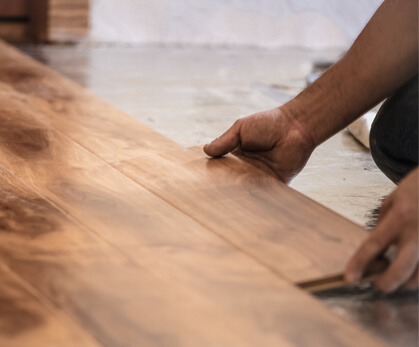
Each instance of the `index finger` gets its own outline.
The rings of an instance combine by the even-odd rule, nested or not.
[[[228,153],[232,151],[239,146],[241,140],[240,135],[241,121],[237,120],[225,133],[218,138],[213,141],[209,144],[206,144],[203,149],[206,154],[213,157],[219,157]]]

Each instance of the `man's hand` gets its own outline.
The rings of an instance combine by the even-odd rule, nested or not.
[[[244,159],[253,163],[261,168],[274,173],[278,178],[287,183],[302,170],[314,148],[310,135],[306,132],[302,125],[289,116],[281,108],[278,108],[267,111],[257,113],[248,117],[237,120],[231,128],[218,138],[209,144],[205,145],[204,150],[207,155],[214,157],[218,157],[231,152],[236,155],[240,156]]]
[[[388,293],[393,291],[403,285],[407,289],[414,289],[418,288],[418,258],[419,254],[418,239],[418,169],[416,168],[400,183],[398,187],[382,204],[377,226],[370,236],[363,244],[349,262],[346,271],[346,278],[348,282],[354,283],[360,280],[368,264],[372,261],[379,255],[383,253],[392,245],[396,246],[397,254],[394,260],[388,269],[376,279],[375,283],[377,288],[382,291]]]

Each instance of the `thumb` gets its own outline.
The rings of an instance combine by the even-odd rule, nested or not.
[[[210,143],[204,146],[204,152],[208,155],[214,157],[219,157],[224,155],[234,150],[241,142],[240,133],[241,122],[238,119],[233,125],[230,129],[229,129],[222,135]]]

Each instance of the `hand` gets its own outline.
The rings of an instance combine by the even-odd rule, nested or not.
[[[387,270],[375,280],[375,284],[378,289],[388,293],[393,291],[403,285],[405,289],[418,289],[418,172],[417,168],[408,175],[401,182],[396,190],[386,198],[381,207],[377,226],[370,236],[363,244],[349,262],[346,271],[346,280],[351,283],[354,283],[361,279],[367,265],[379,255],[386,251],[390,246],[395,245],[397,250],[397,254],[394,260]]]
[[[248,117],[237,120],[229,130],[209,144],[205,145],[204,150],[207,155],[214,157],[218,157],[226,154],[232,152],[237,155],[261,168],[274,173],[278,178],[287,183],[302,170],[314,148],[310,137],[303,127],[283,110],[277,108],[267,111],[257,113]]]

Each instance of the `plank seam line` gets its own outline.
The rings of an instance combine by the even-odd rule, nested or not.
[[[17,176],[12,173],[9,169],[0,164],[1,168],[8,172],[18,180],[23,186],[32,191],[49,203],[71,221],[82,229],[96,237],[118,253],[123,257],[131,262],[133,266],[142,271],[144,271],[161,283],[165,283],[166,279],[142,264],[139,260],[126,253],[116,245],[104,237],[93,228],[89,227],[83,222],[69,213],[54,202],[45,196],[34,187],[30,186],[24,182]],[[248,258],[262,268],[270,273],[273,273],[273,280],[284,280],[287,284],[292,286],[296,291],[300,291],[309,295],[309,293],[290,282],[274,272],[268,267],[253,258],[239,248],[229,242],[227,242],[221,237],[205,226],[203,228],[220,239],[224,243],[240,254]],[[158,196],[119,171],[111,165],[104,162],[111,170],[115,170],[118,175],[122,175],[123,179],[128,179],[165,203],[181,213],[188,218],[194,221],[195,220],[185,213]],[[74,321],[79,325],[79,321],[76,315],[64,311],[67,317]],[[34,291],[39,292],[40,295],[44,296],[54,305],[53,300],[48,298],[48,296],[37,289],[27,282],[27,285],[32,287]],[[56,128],[51,130],[59,132]],[[81,147],[86,151],[90,152],[82,146]],[[26,282],[26,281],[22,276],[22,280]],[[183,291],[182,286],[179,290]],[[201,223],[197,222],[195,223],[202,225]],[[96,342],[98,340],[93,336]],[[70,137],[69,141],[73,141]],[[103,161],[99,156],[98,158]]]
[[[90,227],[77,218],[73,216],[67,211],[45,196],[35,188],[28,185],[1,164],[0,163],[0,167],[7,171],[23,184],[23,185],[49,203],[60,212],[67,218],[72,222],[82,229],[86,231],[94,237],[98,238],[102,242],[103,242],[112,249],[116,251],[121,256],[130,261],[132,265],[138,267],[141,271],[145,271],[152,275],[152,276],[161,280],[162,278],[154,272],[143,266],[140,262],[133,258],[112,242],[103,236],[93,228]]]
[[[17,176],[12,173],[9,169],[0,164],[1,169],[2,168],[19,181],[22,185],[36,194],[46,201],[50,204],[67,218],[76,225],[83,230],[87,232],[104,243],[118,254],[130,262],[134,266],[140,270],[146,272],[150,275],[157,279],[158,281],[162,281],[162,277],[155,272],[142,265],[139,261],[132,257],[117,246],[105,238],[99,233],[94,229],[86,225],[82,222],[70,214],[54,202],[46,197],[35,188],[30,186],[24,182]],[[34,290],[38,290],[35,287]]]
[[[220,234],[214,231],[191,216],[187,213],[183,211],[179,208],[175,206],[165,199],[157,194],[151,191],[122,172],[114,168],[116,170],[124,175],[124,176],[133,181],[175,208],[181,212],[185,215],[193,220],[210,232],[245,255],[246,256],[270,272],[276,277],[282,280],[286,281],[286,283],[293,287],[294,290],[304,293],[304,295],[307,295],[321,305],[333,316],[344,324],[352,328],[359,329],[365,334],[378,341],[382,344],[384,342],[383,346],[387,346],[384,340],[375,335],[368,331],[361,325],[351,320],[341,316],[329,308],[326,304],[316,297],[310,292],[309,288],[304,288],[300,287],[299,283],[295,283],[266,264],[262,261],[247,252],[227,239],[226,239]],[[108,164],[112,167],[112,164]],[[335,275],[339,277],[339,274]]]
[[[123,172],[118,169],[116,164],[123,162],[129,162],[132,160],[141,159],[150,156],[161,156],[163,154],[173,152],[169,152],[150,154],[146,156],[141,156],[136,158],[108,163],[112,167],[130,179],[135,183],[141,186],[158,197],[171,205],[210,231],[218,236],[225,241],[249,256],[250,257],[256,260],[257,258],[249,253],[233,242],[223,237],[221,234],[202,223],[186,212],[176,206],[168,200],[158,194],[153,192],[144,185],[136,181]],[[288,185],[280,181],[279,182],[285,185],[287,189],[291,190],[294,194],[310,201],[320,210],[334,215],[341,220],[353,225],[353,226],[358,229],[363,231],[366,238],[369,234],[366,229],[358,224],[348,219],[340,213],[336,212],[302,193],[292,188]],[[304,280],[294,281],[276,270],[269,265],[264,263],[263,261],[258,261],[258,262],[274,272],[282,279],[298,287],[308,282],[321,281],[325,279],[325,277],[315,277],[308,280]],[[271,176],[270,175],[256,166],[252,165],[252,164],[242,160],[243,164],[251,167],[262,174]],[[326,277],[326,278],[339,276],[343,276],[344,272],[336,272]],[[194,146],[189,148],[195,148]],[[176,153],[176,150],[172,151]]]
[[[264,262],[231,241],[227,238],[224,237],[219,233],[203,223],[166,199],[158,194],[152,191],[145,186],[128,176],[123,172],[114,167],[113,164],[109,164],[112,168],[118,172],[138,185],[145,189],[149,192],[174,208],[207,230],[227,244],[231,246],[251,259],[276,276],[302,291],[306,292],[306,291],[298,287],[298,283],[295,283],[290,279],[273,268],[269,265]]]
[[[124,173],[113,166],[113,163],[108,163],[101,157],[87,148],[82,144],[68,135],[65,134],[60,130],[51,125],[46,124],[41,120],[40,122],[49,129],[58,133],[70,141],[73,142],[81,148],[95,157],[108,167],[115,171],[126,179],[131,180],[134,184],[139,186],[174,208],[181,213],[200,225],[227,244],[254,261],[272,273],[280,279],[286,281],[286,282],[303,291],[291,280],[243,249],[221,235],[200,222],[181,209],[171,203],[164,198],[153,192],[146,187],[132,179]],[[37,194],[41,196],[69,217],[78,224],[87,228],[103,241],[117,250],[131,261],[138,264],[136,260],[131,257],[116,245],[109,241],[100,234],[90,227],[85,225],[83,222],[78,219],[49,199],[45,197],[42,193],[37,190],[33,189]],[[151,273],[156,276],[155,272],[149,271]],[[157,153],[149,155],[159,155]],[[5,169],[12,174],[9,170]]]

